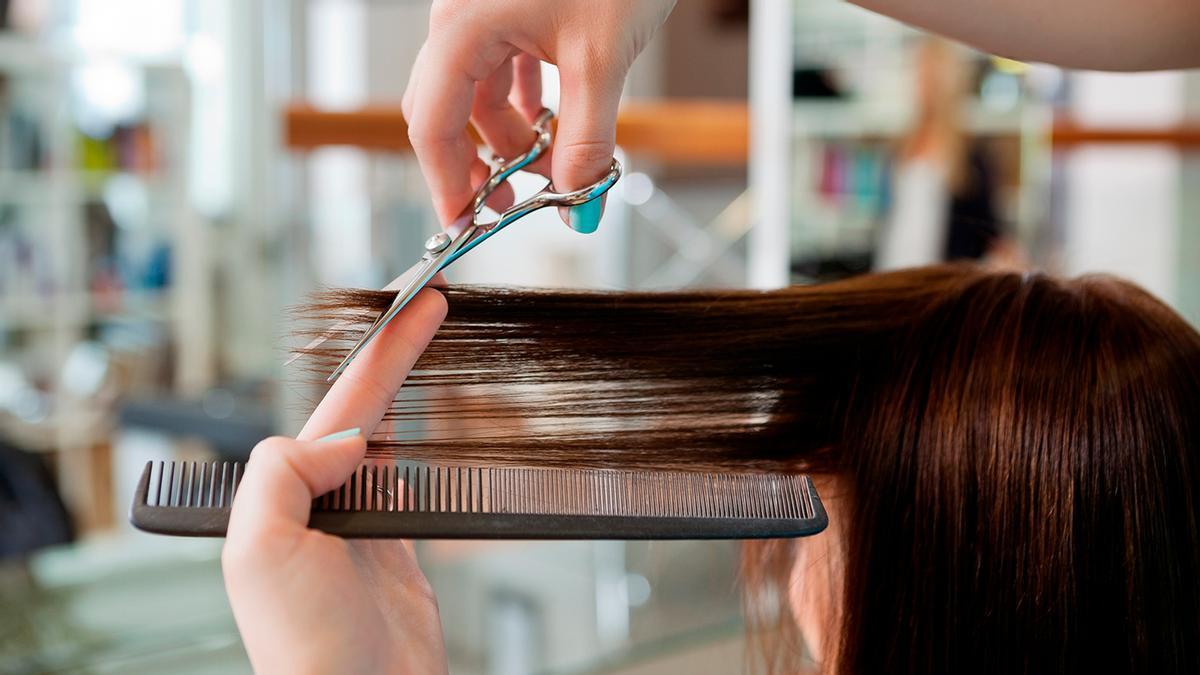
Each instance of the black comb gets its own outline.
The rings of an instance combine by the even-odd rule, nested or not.
[[[491,539],[722,539],[789,538],[815,534],[826,528],[828,517],[810,477],[801,475],[656,472],[585,469],[535,469],[494,467],[424,466],[370,463],[360,466],[345,484],[313,501],[309,526],[344,538]],[[225,536],[231,506],[243,473],[241,463],[150,462],[141,476],[131,511],[132,525],[147,532],[185,536]]]

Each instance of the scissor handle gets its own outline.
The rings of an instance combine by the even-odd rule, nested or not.
[[[567,207],[571,209],[571,227],[579,232],[590,233],[598,227],[601,205],[599,198],[617,182],[623,172],[620,163],[614,159],[607,173],[592,185],[566,193],[556,192],[550,182],[537,193],[505,210],[494,223],[478,223],[479,216],[489,196],[514,173],[535,161],[550,147],[552,112],[545,108],[532,123],[536,138],[529,150],[514,159],[500,161],[489,178],[476,192],[472,202],[455,221],[446,226],[447,231],[433,236],[426,242],[426,251],[418,265],[407,273],[408,277],[398,290],[392,305],[380,315],[330,375],[328,382],[337,377],[359,353],[437,273],[501,229],[534,211],[548,207]]]
[[[614,157],[609,169],[603,177],[591,185],[577,190],[561,193],[555,191],[552,183],[547,183],[544,188],[530,197],[505,210],[494,223],[475,224],[476,232],[470,240],[464,243],[452,254],[446,257],[439,269],[446,267],[484,241],[510,224],[537,210],[549,207],[569,207],[578,208],[595,205],[582,214],[572,213],[572,228],[583,233],[591,233],[597,229],[600,212],[600,197],[613,187],[622,175],[622,165]]]
[[[535,133],[535,139],[529,150],[512,159],[498,161],[487,181],[479,187],[474,196],[469,210],[477,216],[482,210],[488,197],[502,184],[516,172],[521,170],[541,157],[552,143],[551,123],[554,118],[554,111],[544,108],[533,122],[532,129]]]

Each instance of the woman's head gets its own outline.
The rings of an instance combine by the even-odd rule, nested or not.
[[[1172,311],[1133,285],[1105,277],[1065,281],[1039,276],[964,273],[963,283],[929,306],[857,380],[837,446],[841,465],[834,478],[842,489],[844,590],[831,655],[844,672],[1029,671],[1195,671],[1199,664],[1200,586],[1188,571],[1200,567],[1197,521],[1200,449],[1200,336]]]
[[[1019,672],[1072,670],[1191,671],[1200,668],[1200,584],[1193,573],[1199,568],[1200,336],[1162,303],[1128,283],[1102,277],[1066,280],[951,266],[867,276],[841,283],[781,290],[630,294],[449,289],[450,315],[411,379],[415,386],[392,407],[394,421],[433,420],[440,425],[432,439],[428,427],[373,444],[379,454],[491,462],[815,473],[831,509],[831,531],[813,540],[747,546],[746,575],[753,614],[784,625],[799,614],[822,662],[835,672]],[[357,308],[363,319],[388,303],[387,295],[357,293],[331,296],[321,311]],[[763,599],[798,599],[793,608],[773,607]],[[341,355],[330,348],[316,366]]]

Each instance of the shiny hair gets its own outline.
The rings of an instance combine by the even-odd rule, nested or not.
[[[809,472],[834,478],[846,498],[840,521],[825,536],[840,536],[844,557],[837,622],[825,665],[835,673],[996,672],[1200,672],[1200,335],[1167,306],[1128,282],[1098,275],[1069,280],[963,266],[940,266],[858,277],[844,282],[767,291],[702,291],[635,293],[448,288],[449,315],[388,415],[398,428],[369,444],[370,454],[441,461],[691,470]],[[785,607],[792,546],[775,542],[745,547],[747,592],[761,631],[779,636],[792,619]],[[311,351],[313,367],[327,373],[365,323],[390,302],[389,293],[337,290],[318,298],[311,316],[354,320],[333,341]],[[795,648],[773,654],[776,669],[794,664]]]

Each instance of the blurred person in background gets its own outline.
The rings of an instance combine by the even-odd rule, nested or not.
[[[998,252],[1007,258],[1012,245],[1005,245],[996,202],[997,174],[993,160],[982,143],[970,137],[964,126],[963,106],[968,97],[970,64],[956,46],[940,38],[926,38],[915,48],[915,122],[899,142],[891,170],[891,205],[879,239],[875,267],[881,271],[962,259],[979,260]]]

